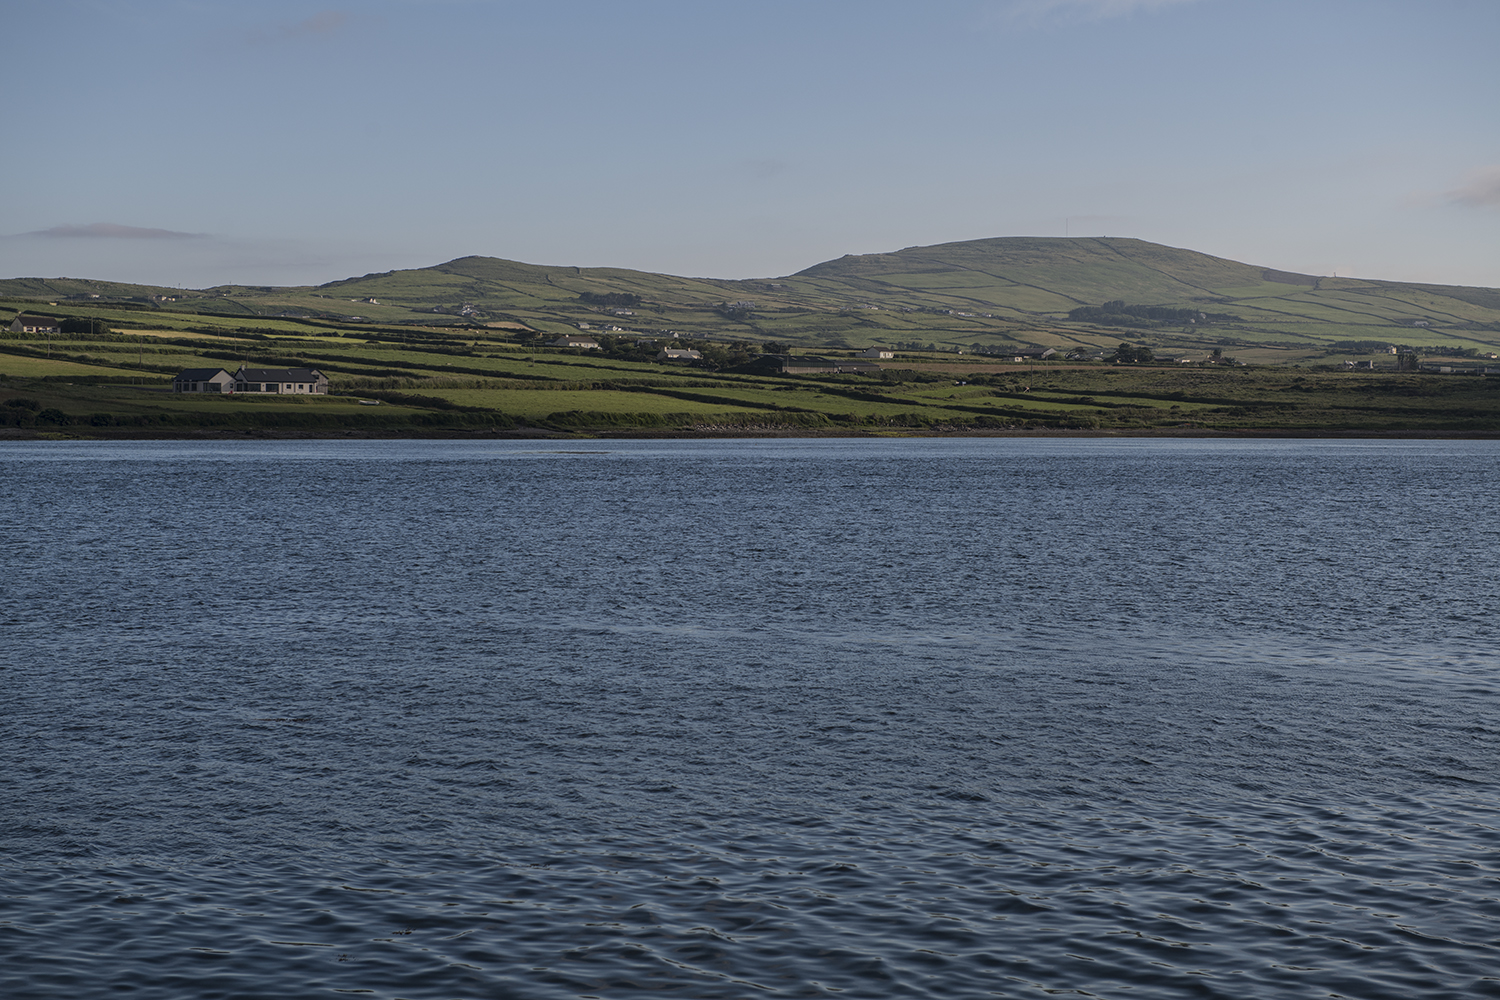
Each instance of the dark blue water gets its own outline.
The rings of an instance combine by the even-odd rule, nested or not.
[[[758,442],[6,444],[0,447],[0,991],[5,997],[864,997],[1500,997],[1500,443],[895,440]]]

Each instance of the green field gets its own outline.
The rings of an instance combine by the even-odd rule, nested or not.
[[[53,377],[76,377],[82,380],[102,376],[133,377],[141,374],[140,369],[115,368],[105,364],[96,365],[63,360],[31,357],[22,357],[0,354],[0,377],[10,376],[24,378]]]
[[[622,336],[781,343],[809,349],[860,348],[873,344],[971,352],[1028,346],[1108,348],[1123,338],[1162,350],[1205,351],[1216,346],[1263,364],[1323,364],[1339,342],[1370,342],[1427,349],[1446,347],[1500,355],[1500,290],[1298,275],[1131,239],[1002,238],[843,257],[778,278],[735,280],[689,278],[620,269],[537,265],[472,256],[425,268],[372,274],[312,287],[229,286],[193,291],[70,279],[13,279],[0,282],[0,321],[22,308],[96,318],[147,334],[296,340],[338,338],[370,339],[409,346],[444,335],[482,340],[508,327],[545,336],[616,326]],[[1136,325],[1078,321],[1070,310],[1112,302],[1200,311],[1203,320]],[[628,306],[613,306],[600,298],[613,295]]]
[[[431,368],[385,378],[332,374],[330,396],[205,396],[171,393],[166,376],[104,365],[0,355],[0,431],[7,435],[62,434],[87,437],[252,432],[393,434],[693,432],[751,427],[760,431],[852,433],[1056,432],[1109,433],[1391,433],[1500,435],[1500,378],[1453,374],[1310,371],[1290,368],[1012,365],[957,361],[887,370],[882,376],[841,375],[757,376],[614,362],[581,369],[574,361],[538,359],[534,369],[552,374],[530,380],[455,376]],[[603,377],[579,380],[580,370]]]
[[[985,240],[842,259],[775,280],[727,282],[608,269],[550,268],[470,257],[434,268],[372,275],[310,289],[224,288],[193,292],[72,280],[0,281],[0,324],[22,311],[56,317],[78,332],[38,336],[0,331],[0,430],[9,436],[219,433],[693,433],[701,431],[811,432],[1356,433],[1500,434],[1500,291],[1296,276],[1133,240]],[[329,397],[213,398],[169,393],[170,377],[185,368],[241,366],[320,368],[331,380]],[[896,350],[875,374],[763,375],[743,367],[767,341],[837,357],[874,342]],[[1028,344],[1080,349],[1081,360],[1014,363],[982,354],[986,344],[1012,353]],[[546,339],[584,324],[605,348],[597,351],[550,348]],[[1123,342],[1154,351],[1159,363],[1119,365],[1097,360]],[[700,365],[655,361],[660,346],[696,346],[706,357]],[[1452,373],[1398,371],[1396,345],[1406,364],[1447,365]],[[334,312],[333,304],[360,307],[359,319]]]

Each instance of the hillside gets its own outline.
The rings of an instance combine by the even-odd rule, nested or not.
[[[1205,352],[1214,346],[1256,361],[1306,362],[1362,355],[1389,344],[1500,352],[1500,290],[1298,275],[1133,239],[1008,237],[951,243],[828,260],[785,277],[742,280],[692,278],[622,269],[544,266],[484,257],[461,258],[431,267],[366,275],[312,287],[223,286],[195,292],[69,279],[0,281],[0,298],[235,316],[320,318],[342,323],[496,326],[518,324],[546,334],[617,326],[622,332],[836,348],[884,346],[994,352],[1027,345],[1102,349],[1125,338],[1167,352]]]

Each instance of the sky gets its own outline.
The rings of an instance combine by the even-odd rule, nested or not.
[[[775,277],[845,255],[996,236],[1129,236],[1269,267],[1318,274],[1500,287],[1500,1],[1492,0],[322,0],[0,0],[0,37],[7,39],[0,131],[8,139],[0,191],[0,277],[79,277],[178,286],[310,284],[478,254],[549,265],[610,266],[703,277]]]

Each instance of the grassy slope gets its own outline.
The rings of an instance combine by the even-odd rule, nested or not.
[[[719,339],[778,340],[810,348],[929,343],[942,347],[1023,344],[1106,347],[1123,339],[1165,350],[1207,353],[1215,345],[1259,361],[1320,361],[1331,341],[1369,340],[1417,346],[1456,345],[1500,353],[1500,290],[1293,275],[1133,239],[998,238],[839,258],[782,278],[745,280],[690,278],[619,269],[535,265],[483,257],[462,258],[429,268],[373,274],[312,288],[225,287],[197,292],[65,279],[0,281],[0,295],[55,301],[79,314],[109,312],[118,299],[136,297],[138,325],[207,330],[205,317],[186,317],[187,312],[212,313],[211,326],[234,332],[295,333],[295,317],[322,317],[341,324],[354,314],[375,325],[519,322],[550,335],[609,323],[643,335],[667,331]],[[1066,319],[1067,310],[1114,299],[1234,315],[1240,321],[1144,330],[1084,324]],[[631,316],[616,316],[578,301],[584,292],[624,292],[643,298]],[[720,308],[741,300],[755,303],[748,313]]]
[[[180,433],[185,428],[403,432],[508,429],[519,425],[563,430],[754,426],[880,432],[887,428],[1015,428],[1500,433],[1500,379],[1291,369],[1005,365],[977,357],[904,352],[891,366],[927,372],[927,379],[896,382],[857,376],[755,377],[543,348],[487,323],[519,318],[535,329],[561,331],[583,322],[838,347],[918,341],[1111,345],[1122,339],[1202,356],[1217,339],[1232,341],[1225,351],[1253,362],[1328,359],[1319,344],[1339,340],[1494,347],[1500,336],[1500,290],[1304,277],[1132,240],[1003,239],[977,241],[832,260],[785,278],[737,282],[464,258],[433,268],[365,276],[313,289],[219,289],[196,293],[70,280],[0,282],[0,324],[21,310],[104,320],[123,337],[0,338],[0,399],[35,399],[37,407],[0,407],[0,427],[56,433]],[[235,367],[310,365],[329,373],[335,391],[381,398],[384,406],[362,406],[346,396],[315,399],[181,397],[159,391],[185,367]],[[1067,309],[1113,298],[1231,313],[1241,320],[1200,330],[1121,330],[1058,319]],[[612,316],[578,301],[579,293],[611,291],[643,296],[632,316]],[[334,319],[354,299],[365,313],[387,310],[379,322]],[[754,301],[751,314],[725,312],[721,302]],[[454,326],[464,302],[480,313]],[[146,293],[178,297],[176,302],[140,300]]]

